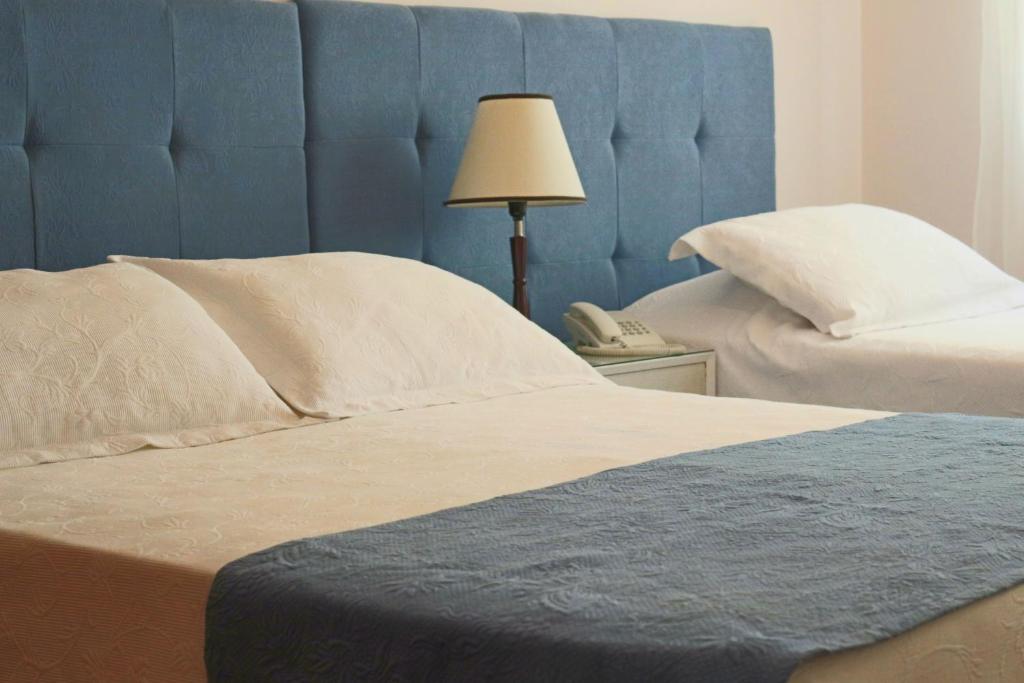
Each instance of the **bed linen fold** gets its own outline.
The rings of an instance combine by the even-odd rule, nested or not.
[[[645,462],[565,483],[369,528],[285,543],[228,563],[215,577],[207,605],[206,660],[210,680],[406,680],[607,680],[784,681],[805,658],[881,641],[1024,580],[1024,525],[1019,496],[1024,479],[1018,460],[1024,449],[1024,426],[1012,420],[955,416],[900,415],[820,432],[811,432]]]

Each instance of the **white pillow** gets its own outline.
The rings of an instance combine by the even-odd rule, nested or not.
[[[345,417],[366,413],[472,400],[548,387],[605,381],[590,366],[561,343],[484,288],[438,268],[413,260],[347,251],[259,259],[196,261],[111,256],[111,260],[140,264],[171,280],[198,300],[233,339],[280,395],[298,411],[317,417]]]
[[[111,264],[57,273],[23,270],[0,272],[0,469],[69,459],[122,454],[149,446],[170,448],[206,444],[301,424],[302,420],[282,402],[236,346],[193,299],[167,281],[143,269],[125,264]]]
[[[785,210],[723,221],[692,230],[678,239],[670,249],[670,261],[698,253],[811,321],[819,331],[841,338],[873,331],[966,318],[1024,306],[1024,283],[1009,276],[951,236],[917,218],[888,209],[857,204]]]

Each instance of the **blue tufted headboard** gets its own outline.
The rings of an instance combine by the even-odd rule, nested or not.
[[[666,261],[667,248],[680,233],[708,221],[774,209],[774,130],[771,41],[767,30],[664,22],[307,0],[295,4],[243,0],[0,0],[0,268],[66,269],[101,262],[109,252],[190,258],[245,257],[328,250],[366,250],[424,259],[510,296],[509,219],[505,211],[443,209],[479,95],[495,92],[536,91],[553,94],[589,199],[585,206],[535,209],[529,216],[531,302],[537,322],[560,333],[559,312],[578,298],[616,309],[655,289],[698,274],[701,263]]]

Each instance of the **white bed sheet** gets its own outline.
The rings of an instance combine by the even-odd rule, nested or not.
[[[848,339],[837,339],[816,330],[811,323],[722,270],[654,292],[627,308],[668,340],[697,348],[713,348],[717,356],[718,395],[905,412],[949,412],[1003,416],[1024,416],[1024,308],[969,319],[864,334]]]

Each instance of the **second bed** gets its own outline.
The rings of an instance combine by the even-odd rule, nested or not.
[[[971,318],[862,334],[842,340],[819,332],[810,322],[725,271],[717,271],[649,294],[627,309],[660,333],[666,340],[697,348],[715,349],[718,362],[717,386],[719,395],[883,410],[958,413],[1017,417],[1024,413],[1024,308]]]

